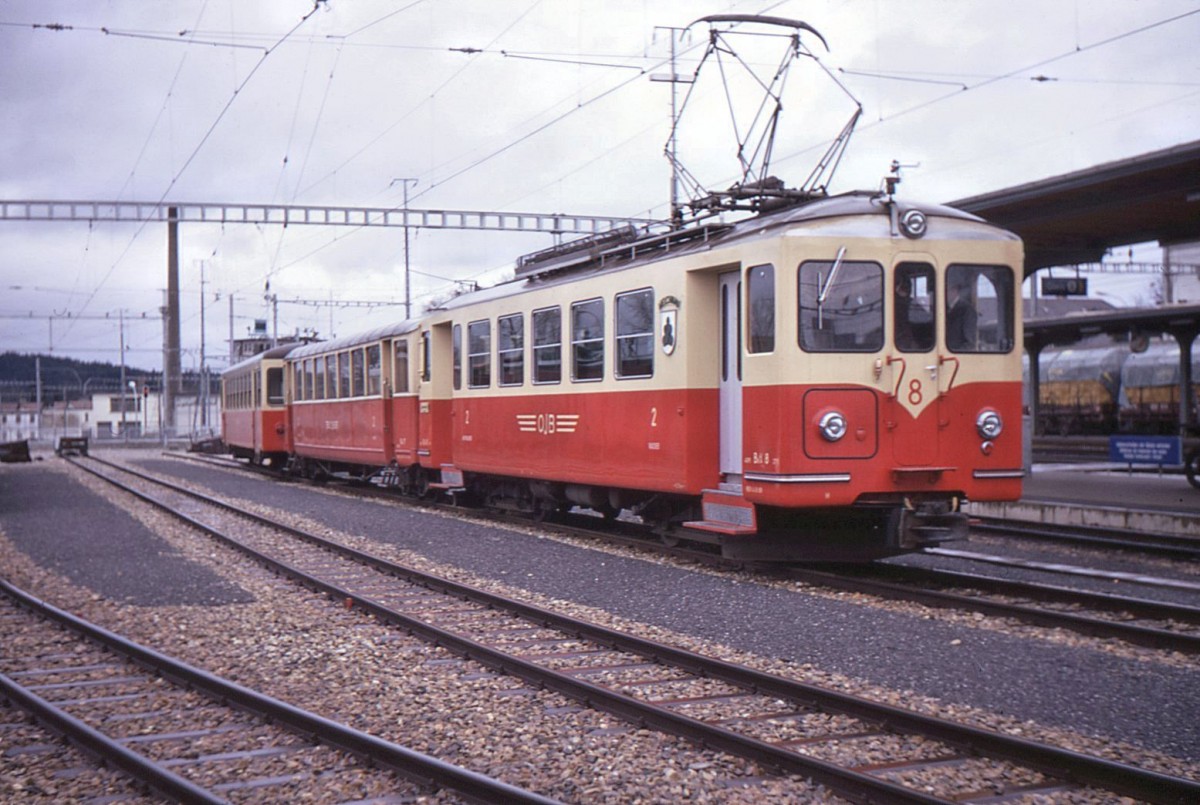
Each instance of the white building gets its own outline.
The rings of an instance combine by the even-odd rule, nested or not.
[[[38,438],[40,423],[40,414],[35,403],[8,402],[0,404],[0,442],[6,442],[19,441]]]

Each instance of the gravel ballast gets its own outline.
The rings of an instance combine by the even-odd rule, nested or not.
[[[1157,663],[1153,652],[1109,652],[1101,641],[1039,640],[971,626],[971,618],[943,619],[935,612],[916,615],[901,608],[865,604],[859,595],[819,596],[758,582],[744,574],[699,573],[664,562],[617,555],[513,530],[431,514],[417,509],[347,497],[306,486],[244,476],[168,458],[150,458],[137,462],[146,469],[196,481],[221,494],[253,500],[353,534],[415,552],[430,559],[545,596],[562,599],[741,650],[960,705],[985,709],[1005,716],[1126,741],[1192,761],[1200,761],[1200,716],[1194,704],[1200,683],[1200,663],[1193,658]]]
[[[966,714],[971,706],[996,711],[995,725],[1009,731],[1038,732],[1027,720],[1094,733],[1194,760],[1196,740],[1185,731],[1181,740],[1164,730],[1193,716],[1185,706],[1177,719],[1157,704],[1162,679],[1177,688],[1195,682],[1195,664],[1167,665],[1049,641],[1033,640],[869,604],[856,596],[813,595],[758,582],[748,575],[699,572],[660,561],[621,556],[511,530],[161,459],[138,461],[152,470],[191,477],[219,492],[251,500],[357,537],[381,551],[413,551],[475,580],[488,580],[594,614],[643,622],[647,631],[668,629],[696,642],[708,640],[760,655],[764,664],[787,666],[792,674],[920,709]],[[227,555],[202,541],[177,549],[179,560],[202,565],[254,599],[254,603],[217,606],[157,606],[132,618],[155,641],[184,644],[250,685],[258,678],[301,696],[315,675],[325,680],[331,707],[344,709],[358,721],[436,736],[415,747],[465,765],[481,762],[470,735],[492,719],[515,717],[514,730],[528,730],[550,742],[497,762],[495,750],[484,763],[502,769],[507,782],[520,785],[558,775],[560,787],[536,790],[577,801],[627,796],[639,769],[650,799],[666,799],[665,790],[728,801],[761,799],[766,792],[752,783],[756,772],[716,756],[700,763],[682,758],[674,741],[521,689],[520,683],[408,641],[317,599],[300,606],[268,576],[234,566]],[[1074,717],[1074,709],[1101,711],[1121,704],[1105,697],[1117,686],[1138,687],[1139,732],[1096,728]],[[393,715],[397,699],[419,702],[470,702],[453,718]],[[551,709],[583,721],[575,744],[558,730],[548,739],[537,722]],[[1011,701],[993,707],[979,691],[997,685],[999,676],[1021,668]],[[459,666],[469,693],[447,694],[430,681],[431,671]],[[76,590],[63,593],[112,618],[124,617],[104,596]],[[12,470],[0,476],[0,523],[12,543],[27,549],[9,529],[7,503]],[[628,751],[594,746],[586,735],[619,734]],[[234,609],[237,623],[256,622],[259,638],[243,638],[230,624]],[[53,589],[61,582],[27,564],[26,576]],[[1070,669],[1063,680],[1050,671],[1040,678],[1031,662]],[[155,525],[139,514],[141,526],[156,533],[175,527]],[[76,579],[60,556],[52,569]],[[597,770],[584,781],[575,778],[590,762]],[[1121,716],[1096,717],[1100,724],[1121,723]],[[989,658],[1012,654],[997,670]],[[1031,697],[1030,685],[1052,689]]]

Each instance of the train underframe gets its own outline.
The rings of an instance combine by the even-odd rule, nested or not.
[[[339,479],[354,483],[370,483],[418,499],[445,493],[462,505],[518,514],[542,521],[578,508],[590,510],[610,522],[625,512],[647,525],[668,545],[690,542],[714,546],[728,559],[758,562],[861,562],[903,554],[966,537],[969,518],[960,510],[961,494],[865,496],[850,507],[794,509],[755,505],[756,527],[752,533],[719,533],[690,526],[703,519],[701,499],[695,496],[455,471],[446,474],[418,465],[375,467],[293,456],[287,465],[288,472],[315,480]]]

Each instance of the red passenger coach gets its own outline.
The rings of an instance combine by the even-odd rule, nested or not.
[[[222,428],[223,440],[233,455],[273,466],[281,466],[291,452],[284,384],[285,365],[283,358],[295,345],[286,345],[273,348],[236,364],[222,374]]]
[[[363,478],[376,476],[386,468],[393,479],[395,467],[413,468],[417,462],[417,398],[411,387],[409,356],[416,325],[405,322],[362,334],[296,348],[286,357],[291,394],[291,415],[295,470],[314,477],[341,473]]]

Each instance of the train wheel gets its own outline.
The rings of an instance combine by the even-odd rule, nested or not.
[[[1200,448],[1191,451],[1185,459],[1185,472],[1188,482],[1195,488],[1200,489]]]
[[[413,492],[418,498],[427,499],[430,495],[430,479],[428,471],[423,467],[417,467],[413,484]]]

